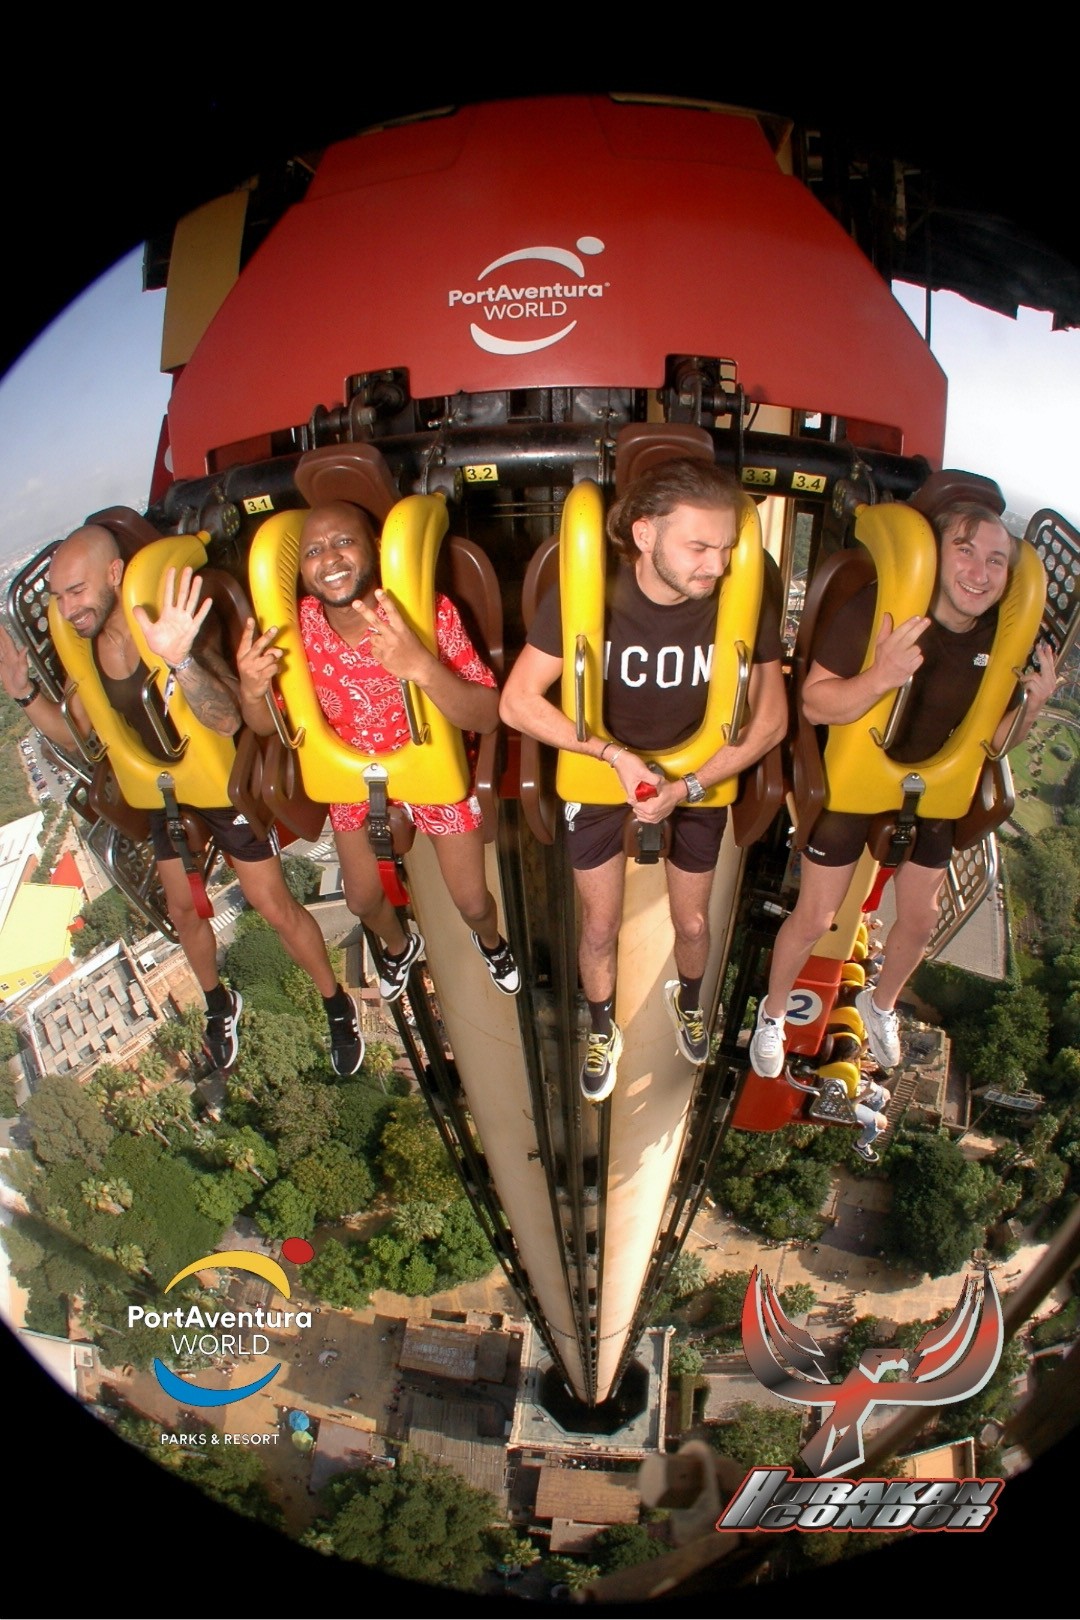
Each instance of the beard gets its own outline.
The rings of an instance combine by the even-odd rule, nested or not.
[[[670,564],[661,544],[657,543],[652,554],[652,566],[658,577],[671,589],[687,600],[701,600],[715,592],[719,580],[714,578],[700,580],[678,575]]]
[[[72,623],[72,627],[82,639],[93,639],[99,634],[107,621],[117,607],[118,597],[110,587],[106,587],[101,597],[87,608],[81,609],[80,612],[91,612],[92,618],[80,625]]]
[[[377,569],[372,565],[358,573],[355,583],[345,594],[331,594],[314,584],[308,588],[309,594],[324,606],[337,607],[346,607],[366,596],[377,581]]]

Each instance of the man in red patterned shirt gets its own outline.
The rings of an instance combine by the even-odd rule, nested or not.
[[[498,723],[498,694],[493,676],[471,644],[454,604],[442,594],[436,597],[437,657],[408,628],[391,597],[378,586],[377,540],[367,513],[349,502],[335,502],[314,508],[305,519],[300,541],[300,630],[318,700],[330,725],[346,743],[367,754],[393,753],[410,740],[400,684],[404,679],[417,685],[453,724],[467,731],[490,733]],[[520,977],[509,946],[499,933],[496,903],[486,884],[480,804],[474,797],[449,805],[403,805],[417,829],[431,836],[445,883],[498,989],[511,996],[520,989]],[[384,944],[379,992],[390,1002],[402,994],[411,965],[425,948],[421,934],[404,929],[382,886],[377,863],[364,828],[369,806],[367,802],[330,805],[347,906]],[[237,653],[244,718],[259,731],[266,731],[264,699],[282,653],[274,645],[276,626],[258,638],[250,622]]]

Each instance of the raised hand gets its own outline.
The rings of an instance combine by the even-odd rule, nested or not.
[[[363,620],[372,638],[371,653],[387,671],[401,679],[422,685],[431,678],[432,666],[439,662],[420,641],[404,620],[391,595],[379,587],[374,594],[386,618],[374,613],[361,599],[352,603],[352,608]]]
[[[208,598],[199,608],[198,603],[203,581],[189,566],[185,566],[177,583],[175,567],[171,567],[166,571],[163,584],[163,605],[156,621],[151,621],[145,609],[137,604],[132,610],[150,651],[171,667],[178,665],[189,655],[212,605]]]
[[[891,615],[884,613],[876,644],[872,669],[883,694],[901,686],[917,671],[924,661],[917,642],[930,623],[930,618],[923,616],[909,618],[894,629]]]
[[[0,683],[9,697],[26,697],[31,688],[28,656],[25,648],[19,645],[5,628],[0,625]]]
[[[236,661],[243,701],[254,704],[265,698],[278,671],[284,651],[272,644],[278,633],[278,626],[273,626],[261,635],[256,636],[256,622],[249,618],[246,622],[237,650]]]

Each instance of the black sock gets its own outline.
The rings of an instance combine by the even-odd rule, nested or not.
[[[384,947],[384,959],[390,963],[396,963],[401,961],[407,955],[409,948],[409,935],[406,933],[406,943],[400,952],[396,953],[389,952],[389,949]]]
[[[496,945],[491,948],[486,947],[477,935],[477,943],[482,954],[489,959],[493,959],[499,955],[503,950],[507,949],[507,942],[500,934]]]
[[[700,997],[702,978],[698,977],[693,979],[680,975],[680,985],[679,1006],[685,1012],[700,1009],[701,1003]]]
[[[230,991],[219,982],[213,989],[204,992],[207,1011],[210,1016],[219,1016],[227,1014],[232,1010],[232,999]]]
[[[612,996],[605,1000],[598,1002],[588,1001],[592,1031],[604,1035],[610,1034],[613,1023],[613,1007],[614,997]]]
[[[324,1008],[328,1017],[338,1014],[343,1014],[351,1009],[351,1001],[347,993],[338,982],[331,997],[322,997]]]

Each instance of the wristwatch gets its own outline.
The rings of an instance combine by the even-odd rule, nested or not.
[[[29,679],[30,690],[25,696],[19,697],[14,697],[13,700],[17,705],[23,708],[29,707],[40,694],[40,686],[35,678],[31,677]]]
[[[687,803],[693,805],[701,802],[705,797],[707,792],[694,773],[687,773],[683,778],[687,788]]]

